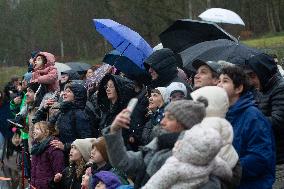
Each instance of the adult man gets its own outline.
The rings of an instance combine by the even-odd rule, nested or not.
[[[221,65],[214,61],[207,61],[207,62],[197,59],[192,64],[192,65],[196,70],[196,74],[194,78],[194,89],[197,89],[206,86],[215,86],[218,84],[219,78],[218,70],[221,68]]]
[[[173,148],[174,144],[178,138],[180,132],[190,128],[201,121],[205,115],[205,108],[204,104],[186,100],[180,100],[178,101],[172,102],[165,108],[165,116],[161,122],[162,127],[169,133],[167,133],[153,139],[149,144],[141,148],[138,152],[126,151],[123,141],[121,130],[123,128],[129,128],[130,119],[127,113],[129,110],[125,109],[117,115],[111,126],[109,131],[104,132],[104,136],[106,140],[108,154],[110,162],[113,165],[124,172],[133,179],[137,188],[146,183],[149,178],[159,170],[166,160],[171,154],[171,149]]]
[[[242,69],[236,66],[226,66],[221,69],[220,81],[218,86],[224,88],[228,94],[230,106],[226,118],[233,126],[234,134],[233,145],[238,153],[242,167],[242,178],[239,188],[251,188],[266,189],[271,188],[274,182],[275,166],[275,148],[271,125],[269,122],[257,107],[256,107],[252,93],[248,90],[249,88],[248,80]]]
[[[276,172],[276,182],[281,180],[282,184],[278,183],[279,185],[283,186],[283,182],[284,156],[284,96],[284,80],[279,73],[275,60],[271,57],[265,54],[260,54],[249,59],[247,63],[248,63],[250,70],[245,70],[248,74],[251,84],[256,88],[259,93],[256,92],[255,98],[257,102],[260,109],[266,117],[270,120],[272,124],[272,128],[274,133],[276,146],[276,165],[277,163]]]

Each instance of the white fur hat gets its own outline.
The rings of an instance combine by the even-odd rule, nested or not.
[[[179,82],[172,82],[167,88],[167,95],[170,97],[172,93],[178,91],[183,93],[186,98],[187,94],[187,90],[186,87],[183,83]]]
[[[208,101],[208,105],[206,109],[206,117],[220,117],[224,118],[228,110],[229,106],[229,100],[226,91],[222,88],[215,86],[206,86],[196,90],[191,93],[191,96],[195,102],[199,97],[205,97]]]

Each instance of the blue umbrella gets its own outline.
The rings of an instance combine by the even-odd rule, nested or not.
[[[135,63],[140,68],[145,69],[143,65],[144,60],[149,56],[150,56],[153,51],[153,50],[149,44],[136,32],[127,27],[109,19],[93,19],[93,22],[96,29],[100,34],[104,36],[104,38],[110,42],[114,48],[120,52],[123,55],[127,57]]]
[[[113,50],[106,54],[103,60],[103,62],[104,62],[110,65],[114,66],[119,70],[125,74],[126,74],[126,76],[130,77],[133,79],[140,79],[148,76],[146,70],[140,68],[128,58],[125,56],[121,55],[121,53],[120,52],[116,50]]]

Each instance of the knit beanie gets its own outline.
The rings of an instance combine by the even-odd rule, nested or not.
[[[88,162],[91,154],[91,151],[92,141],[95,139],[91,138],[86,138],[84,139],[77,139],[71,144],[77,147],[76,148],[80,151],[80,152],[82,155],[85,162]]]
[[[163,99],[164,103],[168,102],[169,98],[169,95],[168,97],[166,87],[156,87],[158,88],[154,88],[159,91]]]
[[[109,161],[107,153],[106,145],[106,141],[105,141],[104,137],[99,137],[93,144],[93,146],[97,147],[96,148],[101,154],[104,160],[107,162]]]
[[[190,94],[193,100],[195,101],[199,98],[201,97],[205,97],[208,101],[208,105],[206,109],[206,117],[220,117],[225,118],[227,112],[229,107],[229,101],[228,96],[225,90],[222,88],[215,86],[205,86],[194,91]]]
[[[186,98],[187,94],[187,90],[186,87],[183,83],[179,82],[172,82],[167,88],[167,94],[169,97],[175,92],[182,92]]]
[[[206,102],[195,102],[191,100],[178,100],[180,101],[176,101],[172,102],[166,106],[165,111],[166,112],[168,112],[174,116],[178,122],[182,124],[185,128],[185,129],[189,129],[196,124],[201,122],[202,120],[205,116],[205,112]]]
[[[191,164],[203,166],[209,164],[216,156],[220,150],[222,146],[222,142],[220,134],[214,129],[212,128],[208,128],[200,127],[197,125],[195,126],[189,130],[185,131],[185,133],[183,139],[179,141],[179,144],[174,146],[173,151],[173,156],[175,156],[179,161],[187,163],[191,163]]]
[[[93,188],[95,188],[97,184],[98,184],[100,180],[101,181],[105,184],[107,189],[115,189],[120,186],[122,185],[118,177],[113,173],[109,171],[101,171],[97,173],[93,176]]]

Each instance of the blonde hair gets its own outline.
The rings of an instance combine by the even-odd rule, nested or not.
[[[58,133],[58,132],[55,127],[50,124],[49,122],[45,121],[42,121],[35,123],[34,128],[37,127],[44,133],[46,137],[53,136],[57,135]]]

